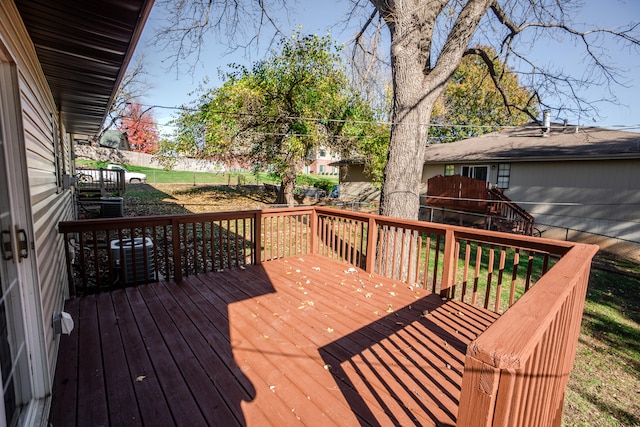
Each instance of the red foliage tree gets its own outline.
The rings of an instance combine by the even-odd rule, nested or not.
[[[133,151],[151,154],[155,153],[158,147],[159,135],[157,123],[153,115],[149,109],[143,109],[141,105],[137,103],[128,103],[125,109],[119,129],[126,132],[131,150]]]

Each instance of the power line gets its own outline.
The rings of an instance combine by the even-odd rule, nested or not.
[[[493,129],[498,128],[503,129],[513,129],[518,128],[523,129],[539,129],[537,125],[528,126],[516,125],[501,125],[497,124],[489,125],[467,124],[437,123],[410,123],[387,121],[372,121],[360,120],[338,119],[326,119],[314,117],[294,116],[285,116],[284,119],[291,120],[298,120],[319,122],[366,124],[383,125],[390,126],[394,125],[421,126],[426,126],[438,128],[453,128],[476,129]],[[164,109],[177,111],[198,112],[202,110],[193,107],[179,106],[171,106],[144,104],[138,104],[143,107]],[[269,116],[263,114],[251,113],[244,113],[224,111],[210,111],[210,113],[222,115],[264,118]],[[607,125],[606,128],[614,128],[618,130],[640,130],[640,124],[616,124],[614,125]],[[592,128],[598,126],[586,125],[570,125],[582,128]],[[165,126],[170,125],[165,122]]]

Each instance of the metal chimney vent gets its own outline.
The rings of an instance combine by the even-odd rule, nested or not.
[[[550,127],[551,123],[550,118],[550,111],[546,109],[543,113],[543,135],[544,137],[548,137],[550,132]]]

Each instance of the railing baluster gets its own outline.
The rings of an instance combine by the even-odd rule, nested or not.
[[[438,265],[440,253],[440,244],[441,236],[437,234],[436,239],[436,244],[434,256],[434,264],[432,280],[432,292],[435,293],[436,291],[437,280],[437,276],[439,271],[439,267]]]
[[[470,260],[471,250],[471,246],[469,241],[465,241],[465,255],[464,260],[463,275],[461,295],[460,301],[465,302],[466,295],[468,282],[468,276]]]
[[[488,308],[490,301],[491,286],[493,278],[493,273],[495,257],[495,249],[493,245],[490,245],[489,250],[489,258],[487,268],[486,289],[485,293],[485,297],[483,306],[486,310]]]
[[[476,257],[474,275],[474,283],[472,296],[472,300],[471,304],[475,306],[477,303],[478,289],[479,285],[480,271],[482,259],[482,251],[483,253],[482,245],[478,244],[476,250]]]
[[[517,273],[519,264],[520,254],[520,250],[521,249],[517,248],[514,253],[513,266],[512,277],[510,286],[509,305],[510,308],[515,302],[515,295],[517,283]]]
[[[425,247],[425,253],[424,274],[423,285],[425,289],[428,289],[428,281],[429,275],[428,277],[429,269],[429,263],[431,252],[431,235],[427,234],[426,238]]]
[[[501,247],[499,264],[498,281],[496,289],[496,297],[494,309],[495,314],[500,312],[500,304],[502,289],[503,274],[504,272],[506,256],[506,251],[504,247]]]

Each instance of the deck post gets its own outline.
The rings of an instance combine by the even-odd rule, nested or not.
[[[262,210],[258,210],[255,214],[253,219],[254,223],[253,230],[253,264],[257,265],[261,264],[262,250],[262,244],[261,240],[262,232]]]
[[[369,273],[373,273],[375,264],[376,254],[377,227],[377,223],[374,216],[370,216],[368,221],[367,236],[366,266],[365,271]]]
[[[455,249],[455,236],[454,232],[451,228],[447,228],[445,236],[445,244],[443,257],[444,257],[443,263],[442,280],[440,292],[440,296],[443,297],[449,298],[449,292],[455,279],[454,276],[454,263],[455,259],[454,255]]]
[[[174,275],[174,279],[176,283],[180,283],[182,280],[182,273],[181,247],[180,228],[180,224],[177,218],[173,217],[172,220],[172,237],[173,253]]]
[[[500,371],[492,366],[467,355],[465,359],[458,415],[456,425],[467,427],[488,427],[493,425],[493,420],[500,377]]]

